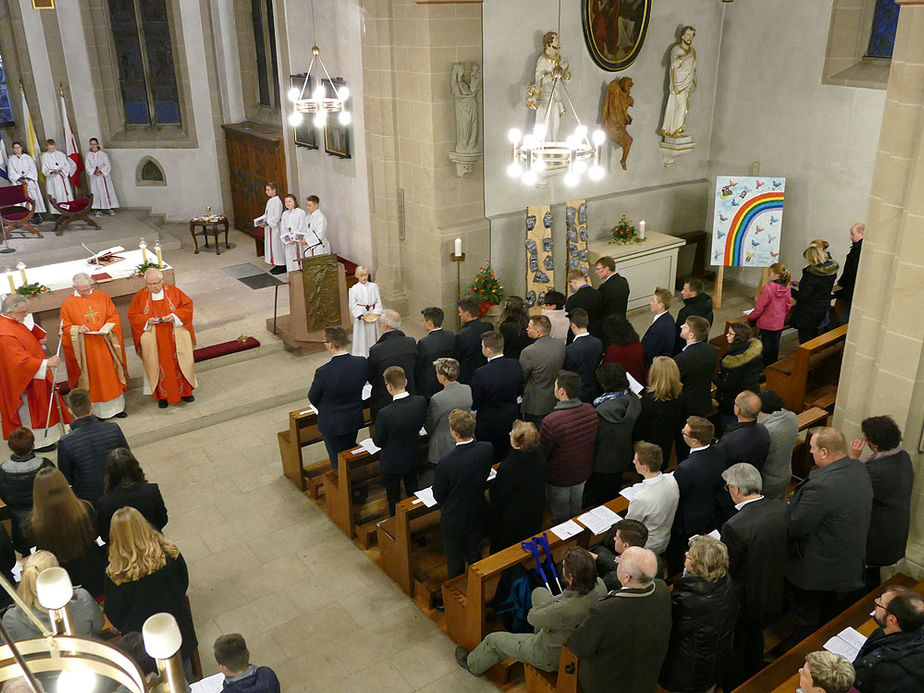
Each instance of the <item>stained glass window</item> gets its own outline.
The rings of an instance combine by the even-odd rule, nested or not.
[[[251,0],[251,5],[257,66],[257,76],[260,104],[276,108],[279,108],[279,83],[278,66],[276,58],[276,50],[275,31],[272,0]]]
[[[180,124],[181,118],[166,0],[109,0],[110,21],[118,64],[119,78],[126,124],[145,126]]]
[[[891,58],[894,44],[899,12],[899,7],[894,0],[876,0],[873,22],[866,57]]]
[[[15,119],[13,113],[2,56],[0,54],[0,127],[6,128],[15,126]]]

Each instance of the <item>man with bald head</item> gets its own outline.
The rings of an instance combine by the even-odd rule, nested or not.
[[[62,344],[68,375],[68,383],[71,390],[77,388],[89,391],[95,415],[99,418],[125,417],[124,393],[127,389],[128,378],[120,317],[114,303],[106,293],[95,288],[89,275],[85,273],[78,273],[72,278],[74,293],[63,301],[60,312],[62,327]]]
[[[194,370],[193,350],[195,343],[195,336],[192,325],[193,315],[193,301],[177,287],[165,283],[162,271],[153,268],[146,271],[144,276],[146,287],[135,295],[129,307],[127,315],[131,328],[136,351],[142,359],[145,375],[144,393],[153,395],[160,408],[182,401],[191,403],[194,399],[192,392],[196,384]]]
[[[839,308],[839,317],[842,323],[848,323],[850,309],[854,292],[863,239],[865,234],[865,224],[856,223],[850,227],[849,236],[852,243],[845,260],[842,273],[834,288],[834,292],[837,299],[836,307]]]
[[[657,571],[657,558],[650,550],[630,545],[621,555],[617,567],[617,576],[623,588],[610,592],[593,606],[584,622],[568,639],[567,645],[580,659],[579,677],[584,693],[619,691],[633,692],[653,691],[657,688],[659,672],[668,648],[671,624],[671,603],[670,594],[664,582],[655,578]]]
[[[735,399],[733,410],[738,422],[728,426],[718,445],[724,450],[727,460],[726,466],[746,462],[761,470],[766,460],[770,445],[770,436],[763,424],[756,422],[762,407],[761,398],[752,391],[744,390]]]
[[[786,577],[790,588],[794,625],[793,637],[795,642],[801,641],[840,611],[839,597],[864,587],[864,580],[866,539],[870,524],[873,496],[871,481],[862,462],[848,457],[848,447],[842,434],[834,428],[824,427],[817,430],[811,437],[810,451],[817,467],[796,488],[789,502],[789,528],[790,552],[786,568]]]

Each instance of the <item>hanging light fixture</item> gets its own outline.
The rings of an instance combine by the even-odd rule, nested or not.
[[[564,82],[567,77],[559,61],[551,70],[552,78],[547,99],[543,94],[542,104],[537,110],[535,123],[532,132],[524,134],[517,128],[513,128],[507,133],[512,149],[512,159],[507,168],[508,176],[520,178],[525,185],[534,185],[549,173],[563,172],[566,185],[575,186],[585,172],[594,181],[601,180],[606,172],[600,164],[600,148],[605,140],[605,134],[599,128],[590,134],[586,125],[582,123]],[[547,139],[547,135],[557,137],[557,132],[550,132],[553,110],[562,100],[566,101],[576,122],[576,128],[563,140]],[[559,29],[556,33],[560,40],[561,10],[561,0],[559,0]]]
[[[320,55],[320,50],[316,42],[316,27],[314,7],[314,0],[312,0],[312,29],[315,36],[315,44],[312,48],[312,58],[300,89],[296,85],[289,88],[288,97],[294,107],[288,119],[290,125],[297,128],[302,122],[305,115],[312,115],[314,127],[320,128],[324,126],[329,113],[337,113],[340,125],[348,126],[353,118],[345,105],[350,93],[348,87],[344,85],[338,88],[329,73]],[[317,85],[309,92],[312,73],[316,61],[327,80],[326,84],[320,73]],[[327,84],[329,84],[332,93],[328,93]]]

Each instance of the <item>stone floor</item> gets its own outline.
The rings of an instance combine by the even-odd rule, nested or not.
[[[190,597],[205,674],[217,672],[210,645],[219,634],[236,631],[245,635],[255,662],[274,667],[286,691],[451,691],[490,690],[493,686],[460,670],[453,657],[454,644],[306,497],[282,475],[275,432],[287,426],[287,412],[303,404],[315,368],[327,359],[320,354],[301,356],[288,353],[264,325],[273,312],[273,288],[252,290],[221,269],[248,262],[265,267],[255,256],[251,238],[232,230],[232,249],[195,254],[185,225],[167,224],[156,228],[166,245],[165,260],[175,267],[177,283],[196,302],[194,323],[200,347],[247,335],[258,337],[261,348],[207,362],[199,369],[195,402],[159,410],[151,398],[140,395],[140,380],[128,396],[128,418],[120,422],[149,479],[160,484],[171,518],[164,532],[178,544],[190,567]],[[102,220],[103,232],[91,232],[95,246],[114,245],[105,240],[154,234],[142,214],[128,211]],[[55,262],[83,252],[67,233],[41,249],[44,239],[30,239],[33,266],[53,252]],[[716,326],[753,303],[742,291],[726,288],[726,307],[717,313]],[[650,314],[643,310],[630,317],[641,335],[650,321]],[[406,330],[415,337],[422,332],[415,317]],[[133,356],[129,365],[133,376],[140,376],[139,361]],[[280,312],[286,313],[284,291],[280,291]]]

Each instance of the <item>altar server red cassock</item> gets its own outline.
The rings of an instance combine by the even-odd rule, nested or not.
[[[51,402],[53,370],[60,360],[57,356],[46,357],[40,338],[44,339],[44,330],[37,326],[30,329],[23,322],[30,313],[27,297],[11,294],[4,299],[0,316],[0,418],[2,422],[3,439],[7,439],[12,431],[21,426],[30,428],[35,436],[37,446],[42,447],[55,443],[62,433],[58,411],[63,413],[65,423],[70,423],[70,419],[58,393],[60,409]],[[49,406],[51,404],[51,417],[46,430]]]
[[[193,315],[193,304],[190,298],[177,288],[164,283],[162,271],[150,268],[145,274],[146,287],[135,295],[128,309],[127,317],[131,327],[135,348],[142,360],[145,374],[145,394],[151,393],[163,408],[169,403],[193,400],[192,392],[195,386],[193,350],[196,341],[192,325]]]

